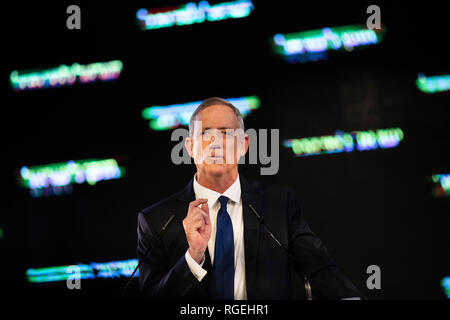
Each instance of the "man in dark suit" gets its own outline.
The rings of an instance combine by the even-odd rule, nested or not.
[[[183,190],[141,211],[138,216],[138,258],[144,260],[138,273],[141,291],[155,298],[217,299],[237,300],[256,299],[293,299],[297,290],[294,279],[298,279],[294,272],[309,279],[314,298],[331,299],[359,298],[364,297],[339,269],[320,240],[311,230],[301,213],[299,205],[292,189],[280,187],[268,187],[240,176],[238,172],[238,159],[248,151],[249,138],[244,132],[244,125],[239,110],[230,103],[220,98],[211,98],[204,101],[192,115],[189,127],[190,135],[186,138],[185,145],[197,168],[196,174]],[[254,213],[250,211],[249,205],[253,206],[273,232],[289,251],[293,260],[282,250],[263,228]],[[176,217],[167,228],[163,236],[159,238],[158,233],[174,213]]]

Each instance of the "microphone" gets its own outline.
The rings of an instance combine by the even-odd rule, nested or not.
[[[260,214],[258,214],[258,213],[251,204],[247,204],[256,217],[259,222],[274,241],[285,251],[289,258],[291,264],[294,265],[294,259],[292,255],[289,251],[277,238],[273,233],[269,230]],[[307,299],[308,300],[312,300],[312,292],[310,284],[306,275],[304,274],[303,273],[303,278],[305,282],[305,288]]]
[[[124,294],[132,280],[134,275],[146,257],[149,252],[150,252],[151,246],[149,246],[142,257],[138,264],[129,278],[125,286],[124,287]],[[166,230],[167,228],[175,217],[175,214],[172,214],[168,220],[163,226],[158,233],[158,238],[162,238],[161,237]]]

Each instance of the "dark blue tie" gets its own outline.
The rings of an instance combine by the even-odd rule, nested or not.
[[[216,282],[217,299],[234,300],[234,240],[232,222],[227,210],[227,206],[228,198],[220,195],[219,200],[221,207],[218,212],[215,244],[214,261],[214,274]]]

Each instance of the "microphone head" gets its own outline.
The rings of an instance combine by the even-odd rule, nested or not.
[[[162,226],[161,232],[164,232],[168,226],[172,221],[175,217],[175,214],[172,214],[168,221],[167,221],[163,227]]]
[[[248,205],[251,210],[255,215],[259,221],[262,221],[262,218],[257,212],[251,204]]]

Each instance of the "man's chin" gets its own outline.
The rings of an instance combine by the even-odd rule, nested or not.
[[[205,169],[211,174],[219,176],[224,174],[230,171],[231,167],[233,167],[234,166],[230,164],[226,164],[223,160],[222,162],[218,161],[219,162],[206,163]]]

